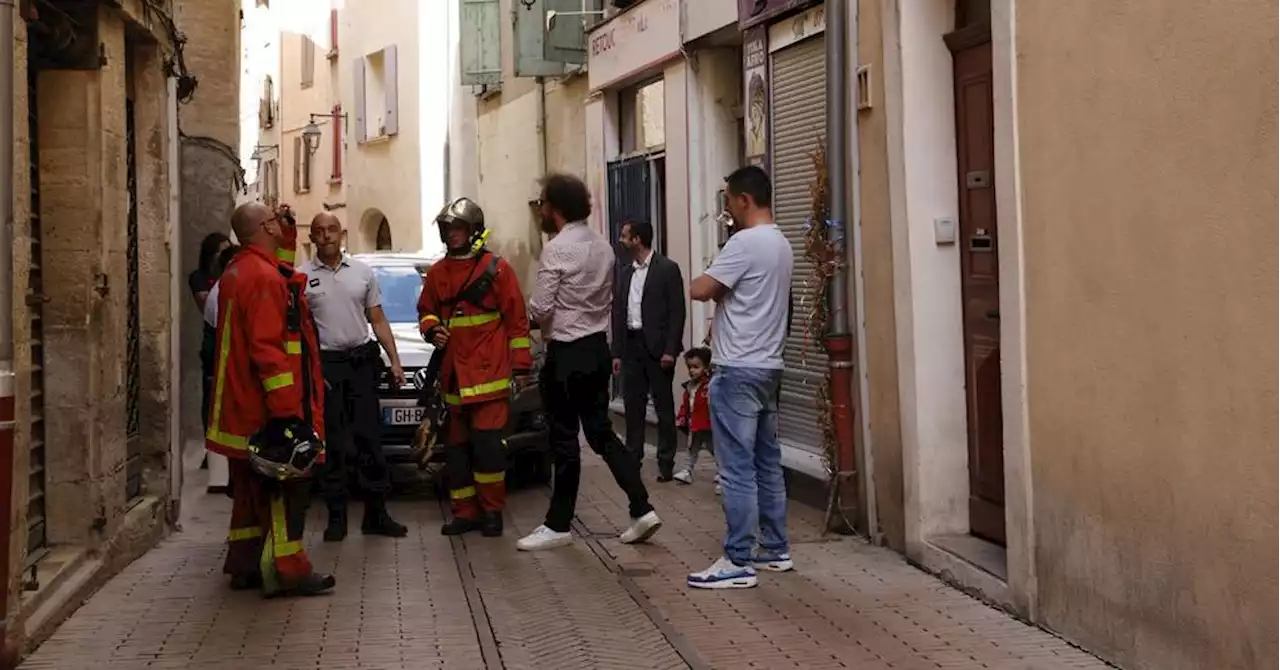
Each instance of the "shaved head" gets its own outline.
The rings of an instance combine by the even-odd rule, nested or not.
[[[311,222],[309,235],[315,249],[317,258],[322,262],[335,266],[341,259],[344,230],[341,220],[335,215],[329,212],[322,212],[315,215]]]
[[[264,204],[259,202],[250,202],[241,205],[234,210],[231,220],[232,228],[241,244],[247,244],[255,241],[263,231],[262,224],[273,217],[273,211]]]

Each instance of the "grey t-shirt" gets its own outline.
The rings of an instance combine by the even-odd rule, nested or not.
[[[372,340],[366,310],[381,306],[380,288],[372,268],[361,262],[344,255],[337,268],[330,268],[315,258],[300,268],[308,277],[306,297],[318,330],[320,346],[323,351],[344,351],[363,345]]]
[[[768,224],[740,230],[729,239],[706,273],[727,288],[728,292],[716,307],[712,341],[713,362],[723,366],[777,369],[784,368],[783,355],[789,315],[789,298],[794,259],[790,243],[776,225]]]

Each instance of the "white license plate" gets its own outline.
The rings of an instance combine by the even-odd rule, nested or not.
[[[384,415],[384,422],[391,425],[417,425],[423,420],[425,413],[425,408],[419,407],[388,407],[383,409]]]

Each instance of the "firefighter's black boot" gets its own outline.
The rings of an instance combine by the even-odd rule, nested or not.
[[[323,535],[324,542],[340,542],[346,538],[348,528],[347,509],[345,504],[331,504],[328,508],[329,512],[328,523]]]
[[[482,528],[482,523],[478,520],[459,517],[454,517],[442,526],[441,531],[442,535],[449,536],[459,536]]]
[[[481,521],[481,532],[484,537],[500,537],[503,533],[503,517],[501,512],[486,511]]]
[[[371,494],[366,501],[361,528],[362,532],[367,535],[380,535],[397,538],[407,536],[407,527],[393,520],[386,510],[384,497]]]
[[[306,596],[316,596],[332,590],[336,584],[336,579],[332,574],[313,572],[300,580],[297,584],[264,592],[263,596],[268,599],[291,595]]]

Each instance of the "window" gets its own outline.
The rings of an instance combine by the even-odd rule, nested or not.
[[[665,145],[665,118],[664,81],[660,79],[649,83],[622,91],[619,100],[619,122],[621,146],[621,154],[626,155],[650,150]]]
[[[261,186],[260,190],[264,204],[265,203],[272,206],[278,204],[278,165],[277,160],[273,159],[263,163],[260,178]]]
[[[300,65],[300,84],[303,89],[309,88],[314,84],[315,68],[315,43],[307,36],[304,35],[300,37],[301,42]]]
[[[416,268],[404,266],[389,266],[375,266],[374,270],[382,297],[382,307],[388,321],[392,323],[418,323],[417,304],[423,283],[422,276]]]
[[[311,185],[311,154],[308,150],[304,139],[300,135],[293,138],[294,193],[306,193],[310,191]]]
[[[269,129],[273,127],[274,123],[274,114],[275,110],[274,103],[273,82],[269,74],[263,79],[263,96],[260,102],[259,116],[260,128],[265,129]]]
[[[398,131],[397,52],[396,45],[390,45],[382,50],[357,59],[353,63],[353,84],[356,107],[354,111],[357,142],[361,142],[396,135]]]

